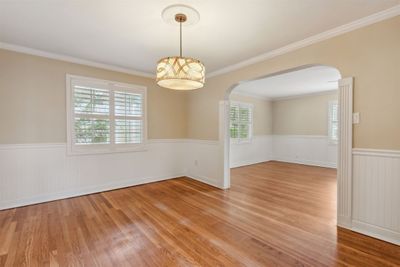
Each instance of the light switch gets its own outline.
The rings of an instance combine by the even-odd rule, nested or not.
[[[358,112],[354,113],[353,114],[353,124],[359,124],[360,122],[360,113]]]

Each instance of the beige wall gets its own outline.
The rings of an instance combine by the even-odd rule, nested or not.
[[[0,137],[0,143],[51,143],[66,142],[66,73],[141,85],[146,86],[148,90],[148,138],[185,138],[187,134],[187,93],[174,91],[158,87],[153,79],[138,77],[131,75],[75,64],[8,51],[0,49],[0,120],[1,124]]]
[[[253,135],[267,135],[272,134],[272,105],[270,101],[265,100],[258,98],[237,94],[230,94],[230,100],[242,102],[249,103],[253,105]]]
[[[385,149],[400,149],[400,106],[398,102],[400,98],[400,16],[368,26],[304,48],[219,76],[208,79],[204,88],[186,93],[168,90],[157,87],[153,79],[145,78],[54,60],[7,51],[0,49],[0,143],[66,142],[65,95],[65,77],[66,73],[137,84],[147,86],[148,90],[148,130],[149,138],[171,138],[218,139],[218,103],[226,98],[227,91],[240,81],[252,79],[296,67],[312,64],[322,64],[337,67],[343,77],[355,76],[354,110],[360,112],[361,122],[354,126],[354,147]]]
[[[273,115],[272,120],[273,134],[284,135],[328,135],[328,110],[329,102],[337,100],[337,91],[323,94],[303,96],[289,99],[276,101],[272,102],[272,113]]]
[[[360,112],[361,122],[354,126],[354,147],[384,149],[400,149],[400,62],[400,16],[374,24],[277,57],[219,76],[207,80],[205,88],[190,92],[189,97],[188,138],[209,139],[213,140],[218,139],[218,103],[225,98],[226,91],[240,81],[252,79],[276,72],[310,64],[322,64],[337,67],[343,77],[354,76],[355,80],[354,99],[354,110]]]

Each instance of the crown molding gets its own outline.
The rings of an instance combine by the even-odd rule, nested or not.
[[[237,70],[253,64],[261,62],[302,48],[328,39],[384,20],[400,15],[400,4],[393,7],[346,24],[299,41],[290,44],[274,50],[262,54],[232,65],[212,72],[206,75],[206,78],[210,78]],[[155,76],[151,73],[138,71],[131,69],[103,63],[78,58],[31,48],[2,42],[0,42],[0,49],[8,50],[36,56],[38,56],[83,65],[94,67],[107,70],[130,74],[133,75],[150,78]]]
[[[123,73],[149,78],[154,77],[154,74],[143,72],[138,71],[126,68],[116,66],[97,62],[78,58],[64,55],[55,53],[48,52],[27,47],[11,44],[3,42],[0,42],[0,49],[2,49],[21,53],[53,59],[82,65],[113,71]]]
[[[297,95],[293,95],[281,97],[276,97],[271,99],[271,101],[275,102],[276,101],[282,101],[286,100],[297,99],[307,97],[318,96],[323,95],[327,95],[338,92],[338,89],[332,89],[334,90],[329,90],[316,92],[301,94]]]
[[[241,91],[235,91],[235,88],[231,93],[231,95],[235,95],[240,96],[250,97],[258,99],[267,101],[271,101],[272,99],[272,98],[265,96],[257,94],[250,93]]]
[[[212,72],[207,75],[207,78],[209,78],[224,74],[243,68],[247,66],[267,60],[302,48],[340,35],[363,27],[400,15],[400,5],[396,5],[396,6],[368,16],[343,25],[307,38],[268,52],[248,59],[227,67]]]

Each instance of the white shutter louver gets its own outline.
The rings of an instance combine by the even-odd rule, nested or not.
[[[114,96],[115,118],[115,144],[130,144],[141,143],[142,141],[143,124],[142,123],[143,110],[142,103],[142,95],[138,94],[122,92],[115,92]]]
[[[328,116],[329,126],[329,138],[331,142],[336,143],[338,140],[338,129],[339,125],[338,116],[338,105],[337,101],[333,101],[329,102],[329,108],[328,112],[329,112]]]
[[[252,122],[252,105],[244,103],[236,102],[232,102],[230,110],[230,134],[231,138],[239,142],[245,142],[251,140]]]
[[[110,143],[110,122],[108,119],[102,120],[104,119],[82,118],[75,118],[75,144],[106,144]]]
[[[110,131],[109,108],[110,94],[108,90],[85,86],[75,85],[73,88],[74,110],[75,115],[74,126],[75,135],[74,138],[74,143],[82,145],[87,144],[110,144]]]
[[[97,114],[102,115],[100,114],[109,115],[109,102],[110,98],[109,91],[103,89],[99,89],[80,86],[74,86],[74,112],[77,114]]]
[[[239,107],[237,106],[238,105],[232,104],[230,108],[230,134],[231,138],[238,138],[239,136],[239,123],[238,125],[239,119]]]
[[[67,127],[69,131],[68,140],[69,153],[77,154],[98,153],[106,153],[116,151],[126,151],[143,149],[143,145],[146,138],[145,123],[145,108],[146,88],[132,85],[77,76],[67,75],[67,89],[68,125]]]

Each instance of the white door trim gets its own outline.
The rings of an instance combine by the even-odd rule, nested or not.
[[[338,147],[339,148],[338,157],[338,166],[337,171],[338,175],[337,182],[337,225],[344,228],[351,229],[352,213],[352,139],[353,135],[352,128],[353,98],[353,77],[350,77],[339,80],[339,133],[340,131]],[[227,94],[227,98],[219,103],[219,131],[220,135],[219,136],[221,156],[223,156],[222,169],[220,173],[223,175],[224,183],[224,188],[230,188],[230,147],[229,124],[229,106],[230,108],[229,94],[235,86],[233,86]]]
[[[353,100],[353,77],[350,77],[339,80],[339,95],[338,99],[339,107],[339,134],[338,157],[337,180],[337,225],[348,229],[352,229],[352,137],[353,139],[352,126]]]

